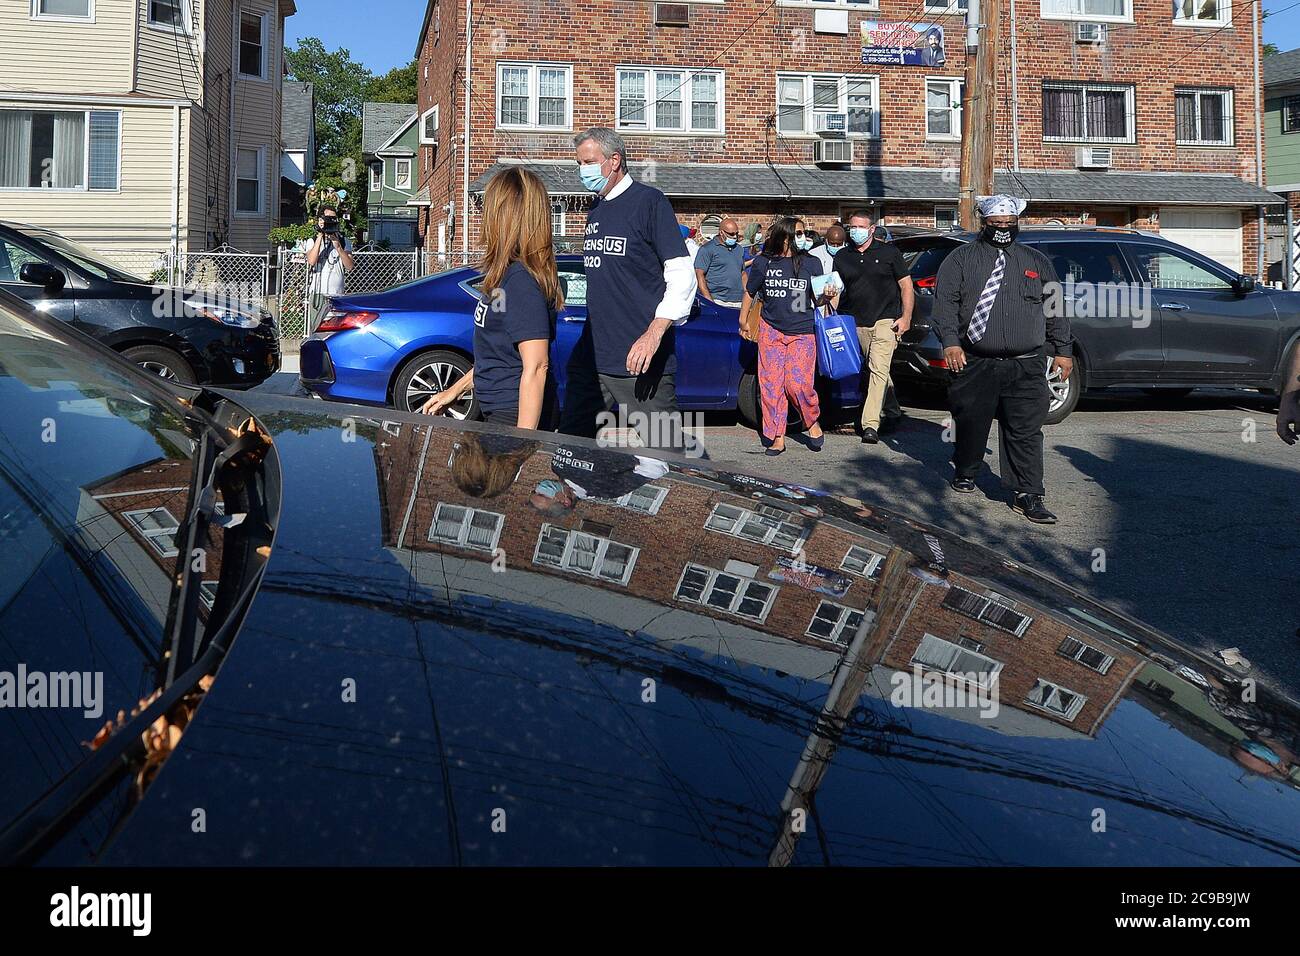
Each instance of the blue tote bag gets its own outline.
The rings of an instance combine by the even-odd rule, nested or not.
[[[825,377],[835,379],[849,378],[861,374],[862,358],[856,330],[856,325],[852,317],[839,314],[830,306],[822,307],[818,306],[814,314],[818,372]]]

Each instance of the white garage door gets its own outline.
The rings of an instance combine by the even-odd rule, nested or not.
[[[1192,249],[1239,273],[1242,271],[1242,216],[1239,210],[1173,207],[1160,209],[1159,233],[1163,237]]]

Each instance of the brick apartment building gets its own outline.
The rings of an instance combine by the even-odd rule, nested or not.
[[[527,0],[430,0],[416,51],[421,80],[420,233],[426,249],[459,253],[478,244],[477,210],[485,183],[502,163],[524,162],[544,177],[553,198],[556,235],[580,236],[588,201],[573,164],[572,134],[592,125],[614,125],[626,135],[634,173],[665,191],[685,224],[724,214],[749,222],[791,212],[822,229],[851,208],[870,205],[886,222],[945,227],[955,219],[965,0],[691,0],[684,4],[598,0],[575,8]],[[1031,198],[1027,219],[1156,229],[1246,272],[1258,271],[1261,210],[1277,198],[1261,189],[1257,5],[1140,0],[1023,0],[1002,5],[995,165],[998,188]],[[864,64],[862,24],[900,21],[942,26],[946,58],[937,66]]]
[[[661,640],[696,642],[717,634],[727,655],[828,681],[864,617],[879,625],[864,652],[875,667],[875,693],[888,697],[892,673],[911,673],[914,665],[951,681],[996,678],[1004,716],[988,729],[1031,735],[1094,735],[1135,677],[1143,658],[1091,629],[991,589],[972,577],[952,573],[941,583],[904,572],[890,606],[903,608],[896,617],[884,611],[883,571],[894,546],[889,538],[823,510],[817,496],[787,497],[798,490],[714,471],[675,468],[617,501],[584,500],[563,516],[545,514],[528,503],[539,480],[554,478],[549,450],[537,446],[506,491],[490,499],[466,493],[451,478],[449,463],[470,436],[436,428],[424,430],[389,422],[374,452],[384,515],[383,539],[422,584],[439,594],[453,587],[446,559],[464,560],[460,588],[475,601],[522,602],[529,613],[549,604],[570,614]],[[791,555],[799,552],[816,573],[802,578],[790,567]]]

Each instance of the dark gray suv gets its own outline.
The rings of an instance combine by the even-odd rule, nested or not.
[[[1126,386],[1185,394],[1198,386],[1247,387],[1276,393],[1290,352],[1300,346],[1300,293],[1256,286],[1253,279],[1153,233],[1122,229],[1039,228],[1023,228],[1019,240],[1050,257],[1063,284],[1055,304],[1070,316],[1075,346],[1075,373],[1066,383],[1051,379],[1053,398],[1048,423],[1060,422],[1074,410],[1084,389]],[[930,325],[936,273],[947,254],[976,235],[957,231],[895,239],[907,263],[918,293],[913,325],[894,354],[894,378],[946,385],[949,374],[943,366],[942,348]]]

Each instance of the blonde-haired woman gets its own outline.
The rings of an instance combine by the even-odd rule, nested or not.
[[[545,186],[535,174],[513,166],[496,174],[486,187],[483,202],[484,279],[474,317],[474,368],[451,387],[431,397],[420,411],[437,415],[473,387],[485,420],[527,429],[552,429],[556,413],[555,384],[549,372],[549,350],[555,336],[556,315],[564,307],[551,233],[551,209]]]

